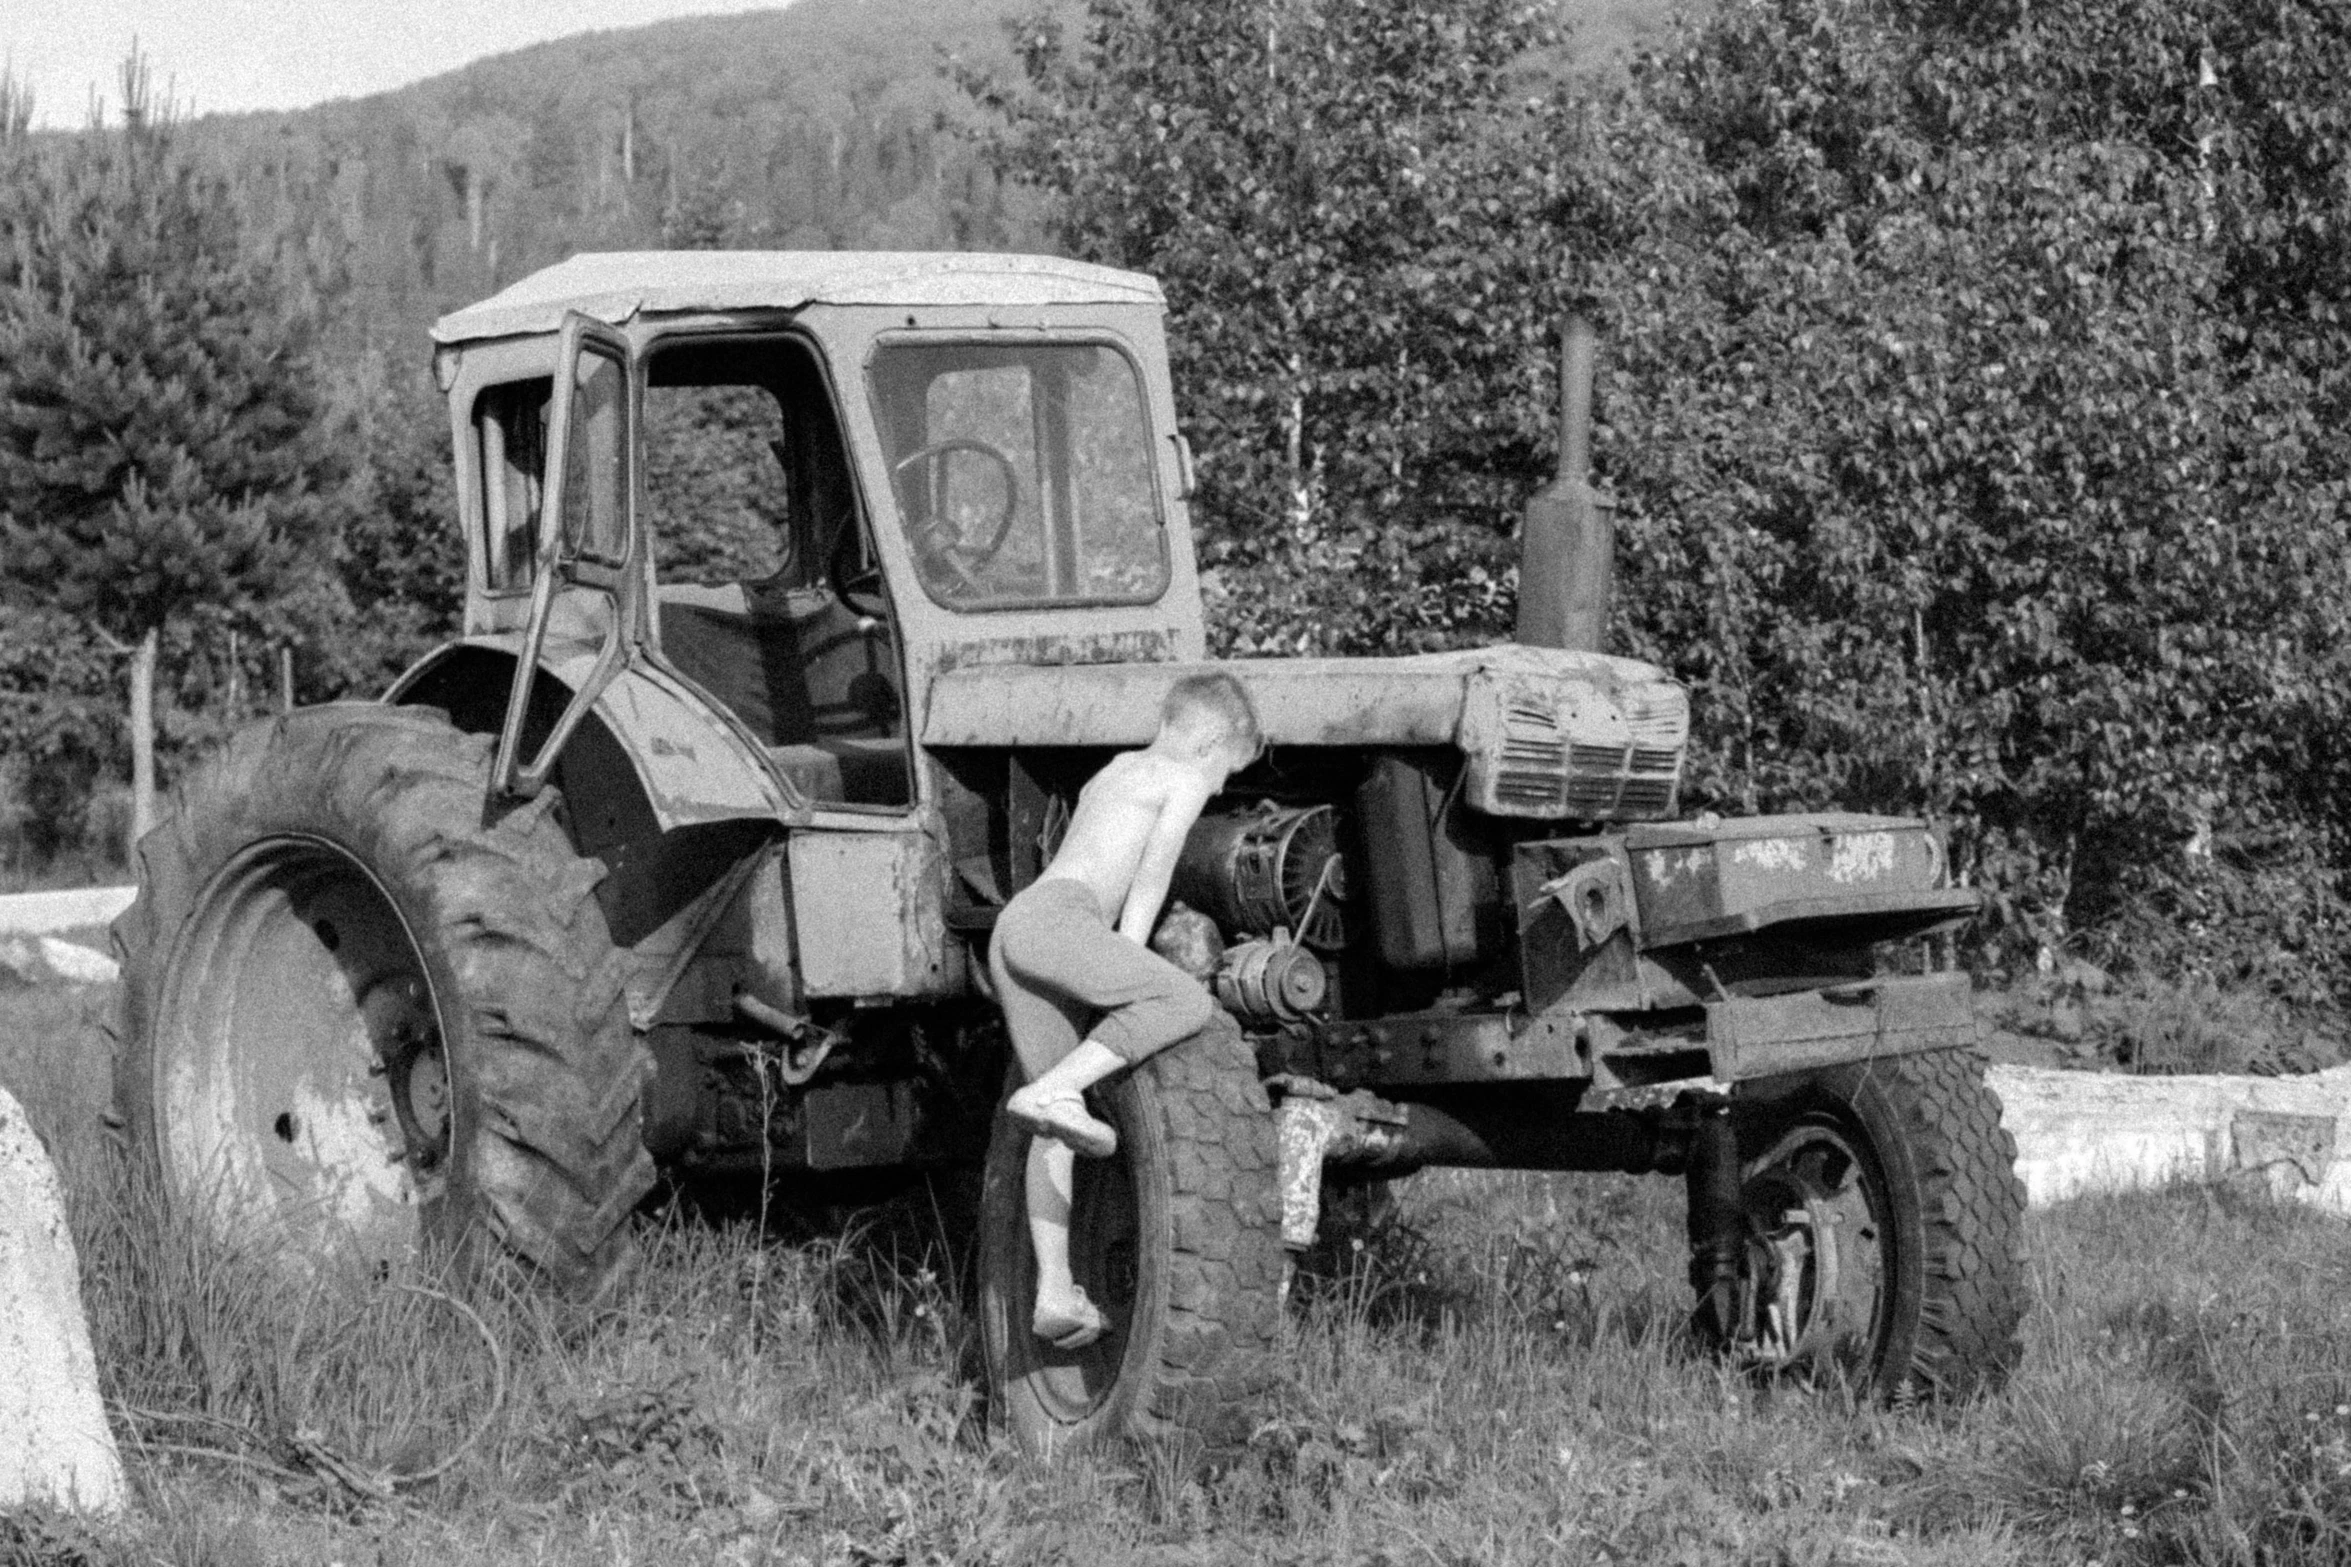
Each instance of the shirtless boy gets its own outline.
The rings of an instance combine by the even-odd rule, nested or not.
[[[1068,1232],[1075,1153],[1104,1158],[1116,1150],[1116,1130],[1090,1114],[1081,1095],[1095,1083],[1200,1030],[1215,1006],[1199,984],[1148,949],[1180,851],[1207,801],[1263,749],[1259,724],[1245,692],[1230,676],[1213,673],[1179,680],[1166,697],[1157,736],[1147,748],[1117,755],[1084,786],[1059,850],[1038,879],[1011,900],[996,922],[989,967],[1018,1059],[1030,1080],[1009,1097],[1006,1113],[1032,1134],[1026,1172],[1026,1211],[1040,1278],[1032,1331],[1061,1349],[1078,1349],[1100,1337],[1109,1324],[1071,1275]]]

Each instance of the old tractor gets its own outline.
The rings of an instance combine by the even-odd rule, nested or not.
[[[1217,1437],[1266,1373],[1290,1248],[1314,1238],[1321,1194],[1439,1166],[1676,1173],[1687,1182],[1695,1322],[1722,1352],[1762,1373],[1822,1372],[1885,1391],[1964,1392],[1999,1378],[2017,1353],[2021,1192],[1977,1050],[1967,982],[1895,946],[1971,913],[1926,825],[1855,814],[1679,819],[1687,695],[1658,668],[1596,651],[1610,541],[1576,458],[1531,516],[1519,641],[1414,658],[1234,660],[1272,745],[1197,825],[1159,940],[1221,1003],[1209,1028],[1098,1092],[1120,1152],[1081,1164],[1073,1230],[1079,1275],[1116,1330],[1070,1354],[1030,1337],[1021,1139],[996,1112],[1009,1064],[981,961],[996,910],[1040,871],[1079,785],[1114,749],[1147,743],[1170,682],[1209,665],[1159,288],[1147,277],[1054,259],[971,254],[582,254],[437,323],[467,563],[464,629],[374,701],[305,708],[245,730],[185,783],[141,851],[141,894],[116,928],[125,963],[120,1113],[175,1197],[285,1224],[306,1255],[341,1247],[372,1266],[508,1256],[583,1295],[605,1288],[632,1255],[632,1218],[660,1182],[870,1191],[891,1171],[981,1167],[978,1309],[998,1416],[1036,1452],[1161,1431]]]

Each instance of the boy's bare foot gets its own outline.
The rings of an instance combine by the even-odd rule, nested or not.
[[[1108,1320],[1080,1286],[1073,1284],[1068,1298],[1050,1302],[1040,1297],[1033,1314],[1032,1327],[1034,1335],[1061,1351],[1072,1351],[1086,1347],[1101,1338],[1110,1326]]]
[[[1016,1090],[1007,1100],[1006,1113],[1031,1135],[1054,1138],[1086,1157],[1099,1158],[1109,1157],[1117,1148],[1116,1129],[1091,1115],[1080,1094],[1074,1091],[1030,1084]]]

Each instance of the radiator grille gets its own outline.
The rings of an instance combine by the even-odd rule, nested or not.
[[[1493,794],[1525,814],[1548,813],[1559,805],[1567,768],[1567,747],[1554,714],[1524,704],[1513,704],[1502,714],[1505,726],[1493,783]]]
[[[1576,777],[1568,781],[1565,801],[1567,815],[1579,817],[1605,817],[1615,814],[1623,788],[1623,780],[1614,775]]]
[[[1668,816],[1672,812],[1676,791],[1676,779],[1669,776],[1662,778],[1634,778],[1626,781],[1618,801],[1618,813],[1623,816],[1651,818]]]
[[[1482,811],[1503,816],[1555,820],[1657,819],[1672,813],[1687,734],[1687,697],[1670,682],[1649,681],[1614,685],[1548,672],[1541,676],[1470,682],[1460,734],[1467,761],[1467,803]]]

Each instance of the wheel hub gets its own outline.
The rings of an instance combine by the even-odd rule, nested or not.
[[[175,1201],[212,1206],[226,1225],[266,1218],[289,1229],[287,1255],[308,1260],[344,1249],[376,1270],[404,1263],[420,1241],[419,1207],[437,1195],[450,1144],[449,1083],[434,1000],[415,944],[391,899],[358,861],[337,845],[306,838],[274,838],[254,843],[232,860],[200,895],[165,979],[156,1026],[155,1136]]]
[[[1875,1201],[1866,1167],[1839,1129],[1808,1125],[1793,1131],[1757,1162],[1744,1190],[1746,1241],[1735,1352],[1747,1365],[1770,1371],[1837,1367],[1851,1375],[1865,1375],[1886,1296],[1880,1235],[1882,1202]]]
[[[420,974],[402,972],[375,983],[361,1003],[367,1033],[385,1081],[402,1136],[406,1159],[419,1174],[436,1168],[447,1158],[450,1092],[447,1067],[429,994]]]

